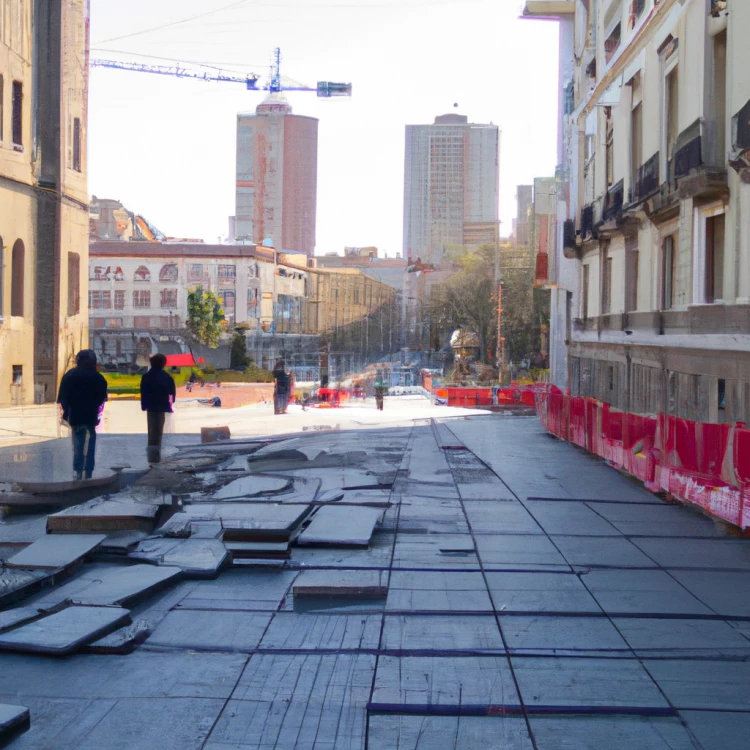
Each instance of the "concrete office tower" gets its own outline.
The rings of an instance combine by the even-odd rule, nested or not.
[[[403,256],[439,265],[451,246],[476,247],[498,240],[499,128],[494,125],[469,123],[466,116],[452,113],[436,117],[432,125],[406,125]]]
[[[309,256],[314,255],[316,213],[318,119],[293,115],[291,107],[281,93],[272,93],[257,108],[255,114],[238,114],[237,130],[236,221],[235,231],[237,240],[247,239],[259,244],[269,237],[276,248],[304,252]]]

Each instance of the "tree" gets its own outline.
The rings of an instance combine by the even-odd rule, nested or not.
[[[252,360],[247,353],[247,345],[245,333],[237,330],[233,333],[230,350],[230,368],[246,367],[250,365]]]
[[[186,324],[189,337],[193,342],[217,349],[223,328],[224,314],[219,300],[213,292],[199,286],[188,291],[188,318]]]

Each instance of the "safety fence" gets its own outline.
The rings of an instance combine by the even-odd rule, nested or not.
[[[538,385],[517,386],[487,387],[440,387],[435,390],[436,400],[449,406],[463,407],[500,405],[498,406],[522,405],[534,407],[536,403],[536,394],[542,386]],[[496,391],[496,402],[493,398],[493,390]]]
[[[721,424],[696,422],[662,414],[650,417],[614,410],[607,404],[591,398],[572,397],[551,385],[536,390],[537,413],[542,424],[548,431],[599,456],[643,481],[648,489],[655,492],[663,491],[682,501],[698,505],[708,512],[743,529],[750,525],[750,431],[743,423]]]

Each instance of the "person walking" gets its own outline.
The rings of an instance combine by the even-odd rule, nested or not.
[[[375,390],[376,406],[378,410],[382,411],[384,404],[384,399],[386,388],[381,382],[377,382],[375,386]]]
[[[62,420],[70,426],[73,446],[73,478],[78,481],[91,478],[95,467],[96,427],[99,423],[101,410],[108,397],[106,379],[96,370],[97,360],[94,350],[87,349],[79,352],[76,357],[76,367],[68,371],[61,380],[57,401],[61,408]]]
[[[149,358],[151,368],[142,376],[140,390],[142,411],[147,412],[147,426],[148,432],[147,457],[150,465],[161,462],[161,448],[166,414],[173,412],[172,406],[176,398],[176,389],[174,379],[165,371],[166,361],[165,355],[158,353]]]
[[[277,360],[274,369],[272,373],[275,380],[274,399],[274,415],[286,414],[288,400],[290,389],[290,378],[285,369],[284,360]]]

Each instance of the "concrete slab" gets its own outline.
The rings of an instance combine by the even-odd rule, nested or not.
[[[609,614],[624,613],[658,614],[712,614],[711,610],[703,604],[665,572],[658,570],[591,570],[581,574],[581,579],[603,610]]]
[[[530,658],[511,656],[512,662],[523,700],[529,706],[582,707],[625,707],[668,708],[668,704],[659,689],[639,662],[635,660],[621,659],[614,663],[607,660],[586,658]]]
[[[675,570],[670,572],[674,578],[703,603],[716,613],[727,616],[750,617],[750,573],[709,572],[699,571],[685,571]]]
[[[477,571],[446,572],[424,571],[406,571],[394,570],[391,574],[389,585],[391,590],[398,589],[413,591],[419,590],[424,591],[486,591],[486,585],[481,572]]]
[[[229,554],[222,541],[209,539],[192,539],[180,540],[177,545],[164,553],[160,564],[180,568],[186,577],[207,578],[216,577],[221,569],[229,561]]]
[[[283,612],[275,614],[260,644],[261,649],[347,650],[370,649],[378,649],[382,616],[373,614],[355,615],[298,613],[294,612]]]
[[[214,500],[222,500],[239,499],[279,494],[289,490],[294,486],[292,480],[284,478],[260,475],[249,475],[235,480],[229,483],[221,489],[213,493]]]
[[[199,582],[188,596],[178,605],[182,608],[192,608],[197,601],[206,602],[207,606],[218,606],[220,602],[225,602],[227,607],[237,609],[277,610],[299,572],[295,571],[270,571],[266,570],[240,571],[228,570],[218,580]]]
[[[490,613],[494,611],[489,595],[487,591],[411,591],[390,589],[386,605],[386,611],[407,612],[486,612]]]
[[[179,567],[158,567],[142,564],[124,567],[109,573],[98,580],[93,581],[81,591],[72,594],[71,598],[74,602],[89,605],[118,605],[130,607],[143,600],[160,590],[176,583],[182,575]]]
[[[597,513],[605,518],[623,534],[632,535],[675,536],[697,536],[709,538],[726,538],[726,529],[721,525],[695,511],[678,505],[659,504],[654,506],[602,503],[595,506]]]
[[[521,717],[467,717],[376,715],[371,714],[369,720],[368,746],[370,750],[462,750],[487,750],[491,748],[501,748],[505,750],[530,750],[533,746],[529,737],[525,720]]]
[[[28,596],[41,588],[44,582],[51,578],[49,571],[41,570],[28,570],[0,567],[0,607],[5,607]]]
[[[658,566],[629,540],[622,537],[615,538],[607,537],[556,536],[551,538],[568,563],[572,566],[626,568],[632,567],[645,568],[657,568]]]
[[[295,598],[332,596],[359,599],[371,599],[386,598],[388,591],[388,575],[385,571],[349,570],[334,571],[328,570],[304,571],[296,578],[293,587],[293,594]]]
[[[467,534],[427,534],[422,535],[398,533],[393,554],[393,568],[464,568],[479,569],[479,561],[475,553],[452,554],[453,550],[469,550],[474,548],[474,536]]]
[[[750,641],[728,623],[721,621],[713,621],[649,618],[615,618],[614,623],[629,645],[639,657],[689,658],[711,656],[718,657],[750,657]]]
[[[509,567],[535,569],[542,568],[559,568],[570,570],[568,563],[552,541],[547,537],[542,535],[510,534],[476,534],[476,540],[477,550],[485,567]]]
[[[714,711],[682,711],[681,715],[703,748],[715,748],[723,750],[747,750],[747,739],[750,734],[750,713],[741,713]]]
[[[44,570],[66,569],[85,558],[102,543],[107,536],[95,534],[47,534],[16,554],[6,564],[11,568],[39,569]]]
[[[561,655],[578,656],[606,654],[610,656],[631,655],[629,646],[609,619],[593,617],[558,617],[546,616],[500,616],[501,628],[510,653],[521,655]]]
[[[576,575],[564,573],[559,574],[542,572],[532,573],[509,572],[511,573],[487,573],[487,580],[495,607],[498,612],[600,612],[600,607],[586,588]]]
[[[519,699],[508,662],[505,657],[449,657],[441,656],[399,657],[381,656],[378,661],[371,703],[379,704],[459,706],[466,705],[519,705]]]
[[[366,704],[369,696],[375,662],[374,655],[256,655],[252,657],[233,696],[218,720],[206,748],[252,747],[259,748],[321,748],[325,750],[351,750],[364,747],[366,728]]]
[[[465,501],[464,505],[468,519],[474,532],[487,532],[497,534],[540,534],[544,533],[533,517],[519,502],[501,502],[495,503],[472,501]]]
[[[129,654],[146,640],[152,631],[150,623],[143,619],[136,619],[131,624],[121,628],[91,643],[85,649],[85,653],[109,655],[120,654]]]
[[[182,539],[175,537],[161,537],[149,536],[138,544],[128,555],[129,560],[147,562],[156,565],[162,562],[165,554],[179,545]]]
[[[615,535],[619,533],[609,522],[583,503],[575,502],[561,502],[527,501],[524,505],[545,531],[549,534],[607,536]]]
[[[289,538],[291,531],[297,527],[310,511],[310,506],[287,505],[279,503],[268,503],[254,502],[245,504],[235,503],[204,503],[186,506],[184,512],[190,516],[190,521],[220,521],[225,530],[223,538],[228,541],[259,541],[265,539],[275,539],[282,541]]]
[[[30,725],[30,715],[28,707],[9,704],[0,703],[0,746],[4,746],[16,737],[29,729]]]
[[[35,607],[20,607],[18,608],[0,611],[0,633],[2,633],[24,623],[39,619],[45,614]]]
[[[300,545],[355,546],[363,547],[368,545],[374,529],[382,515],[383,511],[377,508],[344,506],[326,506],[320,508],[313,518],[311,523],[299,536],[296,542]]]
[[[186,611],[174,610],[167,615],[147,641],[147,645],[178,649],[186,648],[204,651],[235,652],[249,651],[257,647],[271,618],[271,613],[259,613],[220,611]]]
[[[0,634],[0,650],[56,655],[60,656],[69,654],[129,622],[129,611],[115,607],[87,607],[71,606],[61,611]]]
[[[504,653],[504,646],[494,616],[488,615],[463,616],[459,615],[434,616],[426,615],[386,615],[384,624],[381,648],[388,650],[452,651],[474,651]]]
[[[132,550],[149,535],[143,531],[126,531],[114,532],[106,536],[105,540],[100,544],[100,552],[107,554],[120,554],[125,555]]]
[[[742,540],[726,538],[720,540],[688,539],[635,539],[634,543],[659,564],[666,568],[686,568],[695,567],[750,571],[750,540]]]
[[[0,696],[14,694],[48,699],[55,698],[168,698],[201,697],[227,699],[234,688],[247,661],[247,656],[241,654],[191,653],[184,651],[162,653],[139,650],[127,656],[74,655],[65,660],[47,659],[21,654],[5,654],[2,658],[3,667],[0,671]]]
[[[225,547],[230,554],[233,560],[252,559],[280,559],[282,560],[291,558],[291,553],[288,542],[226,542]]]
[[[140,502],[125,492],[107,499],[96,499],[58,512],[48,516],[47,525],[48,532],[69,533],[101,533],[108,534],[114,531],[137,530],[149,532],[153,529],[160,506],[152,503]]]
[[[530,720],[538,750],[559,750],[562,746],[580,750],[632,750],[636,748],[644,750],[696,750],[695,744],[677,717],[607,716],[545,716],[531,715]],[[724,745],[706,746],[706,747],[724,748]]]
[[[729,711],[750,711],[750,663],[746,662],[699,660],[645,660],[644,664],[656,682],[677,709],[711,709]]]
[[[25,516],[0,518],[0,544],[4,545],[7,544],[14,545],[29,544],[35,541],[46,533],[46,528],[47,514],[39,514],[41,515],[31,517]]]

